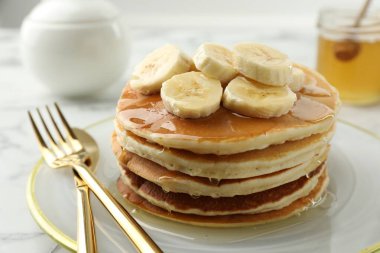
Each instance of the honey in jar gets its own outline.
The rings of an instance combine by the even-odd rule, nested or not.
[[[342,100],[347,103],[364,105],[376,102],[380,100],[380,15],[368,14],[362,21],[360,26],[353,26],[357,12],[353,11],[341,10],[325,10],[321,12],[319,19],[319,30],[318,49],[317,68],[319,72],[325,76],[328,81],[338,89]]]

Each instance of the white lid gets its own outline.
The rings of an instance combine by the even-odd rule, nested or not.
[[[51,23],[78,23],[87,22],[102,21],[112,19],[119,15],[119,11],[115,6],[108,2],[104,0],[46,0],[39,3],[31,12],[28,17],[28,20],[33,21]]]

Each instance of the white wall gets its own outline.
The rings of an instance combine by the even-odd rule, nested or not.
[[[307,17],[314,22],[318,11],[321,7],[331,6],[351,8],[358,8],[365,1],[361,0],[259,0],[110,0],[123,9],[129,19],[131,26],[148,25],[167,25],[173,23],[172,20],[176,20],[175,25],[181,25],[182,22],[188,25],[192,24],[196,25],[204,23],[208,25],[215,23],[229,23],[226,21],[238,22],[243,23],[256,17],[267,17],[280,16],[285,18],[290,17],[295,17],[297,22],[297,17]],[[38,1],[36,0],[0,0],[0,25],[8,27],[18,27],[22,19]],[[380,7],[380,1],[373,1],[372,9]]]
[[[300,14],[313,13],[318,9],[324,6],[332,5],[340,7],[354,7],[358,6],[365,1],[353,0],[126,0],[112,0],[117,4],[125,9],[129,13],[142,13],[142,12],[154,14],[186,14],[184,15],[193,14],[227,14],[225,15],[236,14],[249,15],[257,13],[267,13],[276,14],[291,13]]]

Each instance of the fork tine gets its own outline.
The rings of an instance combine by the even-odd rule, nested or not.
[[[48,154],[50,159],[51,158],[54,159],[55,157],[52,152],[51,153],[43,138],[41,135],[39,130],[34,120],[30,111],[28,111],[29,118],[35,134],[36,138],[37,138],[39,147],[43,155],[47,155]]]
[[[39,131],[37,126],[32,116],[30,111],[28,111],[29,118],[33,128],[35,134],[37,138],[38,142],[41,147],[48,148],[48,147],[45,142]]]
[[[73,139],[77,139],[76,135],[75,134],[70,126],[67,121],[59,107],[57,103],[54,103],[56,109],[60,117],[65,129],[66,130],[69,137]]]
[[[48,106],[46,104],[46,109],[50,118],[51,122],[52,122],[56,133],[57,133],[57,137],[60,144],[64,149],[67,155],[68,154],[72,153],[72,148],[67,144],[65,139],[60,130],[51,112]]]
[[[57,103],[54,103],[56,109],[64,126],[65,129],[68,136],[68,139],[73,147],[77,151],[78,151],[84,148],[83,147],[81,143],[79,141],[77,137],[68,123],[61,110]]]
[[[60,149],[58,146],[45,122],[39,109],[37,107],[37,112],[45,130],[47,134],[48,138],[48,139],[53,150],[57,156],[58,157],[63,157],[65,155]]]
[[[61,132],[58,127],[57,123],[56,123],[48,106],[46,105],[45,107],[47,111],[52,122],[57,134],[58,134],[58,136],[59,140],[63,142],[64,140],[64,138]]]

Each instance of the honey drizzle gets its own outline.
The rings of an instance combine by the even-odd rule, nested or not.
[[[323,104],[308,97],[307,97],[300,95],[298,99],[293,107],[290,112],[290,114],[294,117],[299,118],[299,119],[311,122],[316,122],[320,121],[329,117],[333,117],[333,110],[329,107],[324,104]]]
[[[145,131],[150,134],[153,133],[165,134],[168,138],[179,138],[196,139],[199,141],[211,139],[237,139],[257,136],[271,132],[275,132],[292,127],[304,127],[330,117],[334,117],[335,103],[337,98],[334,92],[323,79],[305,69],[305,73],[314,77],[316,81],[315,86],[330,92],[333,95],[326,97],[320,97],[306,96],[298,94],[299,99],[289,113],[280,117],[267,119],[243,117],[222,107],[217,111],[208,117],[197,119],[182,119],[167,112],[164,106],[159,94],[147,96],[142,95],[127,86],[124,90],[118,104],[118,110],[117,119],[122,125]]]

